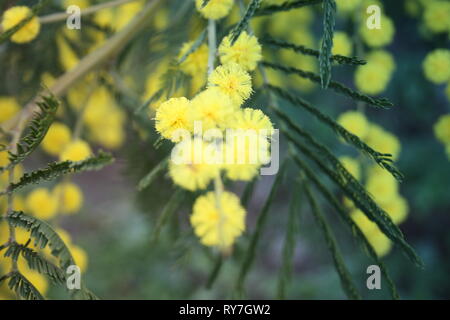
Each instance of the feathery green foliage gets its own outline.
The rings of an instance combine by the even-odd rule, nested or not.
[[[344,192],[369,219],[377,224],[381,231],[395,243],[399,245],[409,258],[413,262],[419,267],[423,267],[423,262],[411,246],[407,243],[401,230],[394,224],[389,216],[372,198],[365,189],[344,167],[340,162],[327,148],[316,141],[312,136],[292,122],[288,117],[277,111],[277,115],[294,131],[308,143],[308,146],[302,143],[292,135],[290,131],[283,128],[282,129],[287,138],[292,142],[294,146],[317,164],[325,174],[329,176],[335,183],[339,185]],[[321,158],[321,157],[329,163],[327,165]]]
[[[255,16],[260,16],[271,15],[278,12],[287,11],[294,9],[296,9],[307,6],[321,3],[325,0],[306,0],[288,1],[286,0],[285,2],[280,5],[275,5],[265,6],[261,8],[255,12]]]
[[[301,54],[315,57],[319,59],[320,51],[306,47],[302,45],[297,45],[283,40],[271,38],[270,36],[266,36],[259,40],[261,44],[267,45],[273,48],[288,49]],[[365,65],[367,62],[356,57],[349,57],[341,55],[332,55],[329,59],[333,62],[344,65]]]
[[[342,287],[348,298],[353,299],[361,299],[360,295],[354,284],[350,274],[345,265],[344,260],[340,251],[338,245],[331,229],[328,224],[319,207],[308,185],[308,181],[303,181],[303,187],[307,198],[311,208],[316,221],[320,228],[326,241],[328,247],[332,256],[335,267],[339,275]]]
[[[4,256],[7,257],[11,257],[13,261],[17,261],[20,254],[27,262],[29,267],[34,270],[49,277],[55,284],[65,284],[65,275],[63,271],[38,253],[25,245],[19,244],[15,242],[8,246]]]
[[[246,30],[251,18],[252,18],[256,11],[260,6],[262,2],[262,0],[252,0],[248,6],[246,11],[244,15],[237,25],[236,26],[231,32],[231,44],[234,44],[235,42],[239,37],[242,32],[242,31]]]
[[[381,271],[387,282],[391,295],[393,299],[400,299],[396,288],[383,262],[381,261],[373,247],[369,242],[361,230],[351,218],[348,212],[332,193],[319,179],[313,171],[298,155],[296,152],[291,150],[293,160],[306,176],[316,187],[337,212],[342,221],[348,226],[352,233],[362,244],[369,257],[373,259],[374,263],[379,266]]]
[[[9,276],[9,280],[8,285],[10,289],[14,291],[17,295],[23,299],[30,300],[44,300],[44,298],[31,282],[26,279],[19,271],[13,271]]]
[[[335,23],[336,4],[334,0],[324,0],[323,5],[324,9],[323,24],[323,38],[322,40],[319,58],[319,68],[320,72],[321,84],[322,88],[326,89],[330,83],[331,77],[331,59],[332,55],[333,39]]]
[[[318,109],[299,97],[294,96],[285,90],[269,84],[267,88],[275,93],[280,97],[285,99],[292,103],[293,105],[301,107],[313,115],[322,122],[331,128],[347,142],[368,155],[379,165],[391,173],[397,180],[401,181],[403,177],[401,173],[392,163],[392,159],[390,154],[381,153],[373,149],[355,135],[351,133],[330,117],[324,114]]]
[[[385,109],[394,106],[388,99],[384,98],[374,98],[349,88],[342,84],[331,80],[328,87],[332,89],[336,92],[347,96],[357,101],[361,101],[373,106]],[[266,67],[267,67],[284,72],[288,74],[294,74],[301,77],[309,80],[316,83],[322,82],[320,76],[314,73],[298,69],[293,67],[285,66],[269,62],[262,62],[261,64]]]
[[[237,279],[236,286],[236,292],[238,296],[242,296],[244,288],[246,277],[250,269],[255,257],[258,243],[261,236],[262,231],[265,226],[269,211],[272,204],[275,198],[277,192],[284,178],[284,174],[286,169],[286,162],[284,162],[281,167],[277,175],[262,209],[257,221],[256,228],[254,232],[251,237],[249,247],[246,251],[244,259],[240,269],[239,275]]]
[[[300,200],[302,192],[297,183],[292,194],[290,202],[287,224],[286,229],[283,249],[282,254],[282,263],[281,268],[279,274],[277,290],[278,299],[286,299],[286,288],[291,278],[294,255],[295,245],[295,235],[297,227],[296,221],[298,220],[298,215],[300,211]]]
[[[1,44],[6,41],[11,37],[19,30],[35,17],[50,1],[51,0],[40,0],[37,4],[32,7],[31,11],[32,11],[30,16],[23,20],[12,28],[0,34],[0,44]]]
[[[36,184],[44,181],[48,181],[56,178],[62,175],[86,171],[98,170],[113,162],[114,159],[110,153],[99,151],[97,155],[82,161],[77,162],[67,161],[50,163],[46,168],[40,169],[24,174],[17,183],[11,183],[6,192],[11,193],[31,184]]]
[[[202,7],[203,8],[211,1],[209,0],[203,0]]]
[[[9,158],[10,162],[7,166],[0,170],[0,172],[11,168],[15,165],[21,162],[37,148],[45,136],[54,119],[59,103],[54,96],[50,95],[48,96],[42,96],[42,101],[38,102],[39,112],[36,113],[34,118],[31,122],[28,129],[29,131],[26,136],[21,139],[17,145],[17,152],[15,153],[9,152]]]

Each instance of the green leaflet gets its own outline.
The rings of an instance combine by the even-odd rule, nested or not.
[[[235,42],[243,31],[246,30],[251,18],[252,18],[256,11],[258,9],[262,2],[262,0],[252,0],[248,6],[246,11],[244,15],[237,25],[231,32],[231,44],[234,44]]]
[[[251,238],[248,250],[246,251],[244,259],[240,269],[239,275],[236,284],[236,294],[242,297],[244,288],[245,282],[246,277],[250,269],[255,257],[256,253],[257,246],[268,216],[268,213],[283,179],[286,168],[286,163],[283,163],[275,179],[268,197],[265,202],[257,221],[256,229],[252,235]]]
[[[351,98],[357,101],[361,101],[373,106],[384,109],[386,109],[393,106],[393,105],[388,99],[384,98],[374,98],[349,88],[339,82],[331,81],[328,86],[336,92],[342,94]],[[302,70],[292,67],[288,67],[273,63],[269,62],[262,62],[261,64],[266,67],[267,67],[284,72],[288,74],[294,74],[301,77],[309,80],[316,83],[321,83],[321,79],[319,75],[315,74],[315,73]]]
[[[344,260],[340,251],[338,245],[331,229],[321,211],[319,207],[308,186],[307,182],[304,182],[303,184],[306,196],[309,202],[311,209],[316,221],[320,228],[326,241],[328,247],[332,256],[335,267],[339,275],[342,287],[344,291],[349,299],[354,299],[359,300],[361,298],[354,284],[350,274],[345,265]]]
[[[271,38],[270,36],[266,36],[261,39],[259,39],[260,43],[270,46],[274,48],[285,49],[291,50],[297,53],[315,57],[319,59],[320,51],[314,49],[308,48],[302,45],[298,45],[291,43],[287,42],[283,40]],[[350,57],[339,55],[332,55],[329,59],[333,62],[344,65],[365,65],[367,62],[356,57]]]
[[[255,16],[260,16],[271,15],[278,12],[287,11],[294,9],[296,9],[307,6],[321,3],[325,0],[304,0],[290,1],[286,0],[285,2],[280,5],[277,5],[265,6],[261,8],[255,12]]]
[[[315,184],[316,188],[321,192],[324,197],[334,208],[338,213],[342,221],[348,226],[352,233],[362,244],[366,250],[364,250],[368,255],[380,268],[383,275],[387,281],[390,292],[393,299],[400,299],[396,288],[384,264],[377,255],[374,249],[361,230],[350,217],[349,213],[347,211],[331,192],[319,179],[300,157],[293,150],[292,155],[295,162],[298,166],[305,174],[310,181]]]
[[[288,92],[278,87],[270,85],[265,86],[282,98],[286,99],[294,105],[301,107],[313,115],[322,122],[332,129],[351,145],[368,155],[379,165],[391,173],[398,181],[402,181],[403,177],[401,173],[392,163],[391,155],[387,154],[381,153],[373,149],[355,135],[348,131],[330,117],[324,114],[317,108],[300,98],[292,95]]]
[[[319,67],[321,83],[321,88],[326,89],[330,83],[331,77],[331,62],[334,30],[335,22],[336,4],[334,0],[324,0],[323,3],[324,10],[323,23],[323,38],[322,40],[319,58]]]
[[[23,175],[17,183],[10,184],[7,190],[7,193],[12,193],[22,188],[31,184],[36,184],[42,181],[48,181],[53,179],[62,175],[79,172],[86,171],[98,170],[113,162],[113,158],[111,154],[101,151],[99,151],[97,155],[82,161],[77,162],[67,161],[50,163],[46,168],[40,169]]]

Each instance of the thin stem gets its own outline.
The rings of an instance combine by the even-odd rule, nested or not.
[[[94,5],[81,11],[81,16],[85,16],[93,14],[103,9],[110,8],[122,5],[127,3],[137,1],[135,0],[115,0],[109,2],[96,5]],[[66,19],[71,15],[65,12],[61,12],[63,13],[56,13],[47,15],[39,18],[41,24],[52,23],[66,20]]]
[[[216,54],[216,48],[217,44],[216,35],[216,25],[215,20],[209,18],[208,23],[208,44],[209,48],[208,65],[208,75],[212,73],[214,69],[214,62]]]

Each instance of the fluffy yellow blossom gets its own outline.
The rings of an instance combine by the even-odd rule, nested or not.
[[[58,49],[59,54],[58,56],[59,62],[62,67],[65,71],[68,71],[72,69],[79,63],[79,59],[76,53],[75,52],[68,43],[61,35],[57,35],[56,37],[56,41]]]
[[[78,267],[80,268],[81,272],[85,272],[87,270],[88,262],[88,256],[85,250],[78,246],[72,244],[72,245],[69,246],[69,251],[70,251],[75,262]]]
[[[435,135],[442,143],[446,144],[450,144],[450,114],[446,114],[446,115],[441,116],[437,122],[433,127]]]
[[[217,246],[224,249],[229,248],[242,233],[245,229],[245,210],[241,205],[239,199],[235,194],[228,192],[222,192],[217,200],[214,192],[209,192],[198,198],[195,202],[193,208],[193,212],[190,218],[190,221],[194,229],[195,233],[200,239],[201,243],[207,246]]]
[[[364,93],[372,95],[377,95],[383,92],[386,88],[390,79],[390,72],[389,72],[378,64],[374,63],[369,63],[365,65],[357,67],[355,74],[355,84],[358,90]]]
[[[380,205],[386,204],[393,200],[398,194],[398,181],[387,171],[380,168],[377,165],[375,170],[376,174],[370,174],[367,180],[366,187],[367,190],[377,201]]]
[[[401,150],[401,146],[400,142],[396,136],[389,132],[385,130],[381,127],[375,124],[370,124],[369,126],[367,135],[365,141],[368,145],[379,152],[391,154],[393,160],[397,160],[399,156]]]
[[[346,156],[344,156],[339,158],[340,161],[346,170],[350,173],[356,178],[354,179],[360,180],[361,176],[361,169],[360,164],[356,159]]]
[[[192,112],[192,103],[187,99],[183,97],[181,98],[172,98],[161,104],[156,113],[155,120],[156,121],[155,126],[156,130],[165,138],[174,142],[178,142],[184,137],[178,133],[182,130],[192,132],[192,122],[189,116],[190,112]]]
[[[28,18],[32,13],[31,9],[25,6],[15,6],[5,11],[3,16],[2,25],[4,32],[14,27],[24,20]],[[24,43],[29,42],[36,38],[40,30],[40,24],[39,19],[35,16],[27,23],[21,28],[11,36],[11,41],[18,43]]]
[[[214,178],[219,174],[221,158],[218,158],[218,161],[214,161],[214,157],[216,152],[214,145],[205,142],[199,138],[195,138],[193,139],[187,139],[177,144],[173,150],[170,162],[169,163],[169,174],[174,183],[190,191],[205,189]]]
[[[37,188],[28,195],[26,199],[26,205],[30,213],[40,219],[44,219],[45,220],[53,218],[57,214],[58,204],[57,199],[50,193],[48,189],[44,188]]]
[[[395,224],[401,224],[406,218],[408,214],[409,207],[407,202],[404,198],[399,195],[398,195],[389,201],[389,202],[382,204],[382,208],[386,211],[391,218]]]
[[[431,31],[435,33],[446,32],[450,30],[450,3],[446,1],[430,1],[430,3],[425,6],[425,11],[423,16],[423,20],[426,27]]]
[[[379,49],[381,50],[376,50],[369,53],[366,58],[369,64],[376,64],[382,69],[389,73],[391,73],[395,70],[396,66],[394,58],[391,53],[385,50]]]
[[[219,47],[218,51],[220,58],[221,64],[226,64],[232,62],[239,64],[240,66],[249,71],[255,70],[258,62],[262,59],[261,47],[256,37],[248,35],[244,30],[233,45],[231,44],[231,40],[229,36],[225,37],[222,41]]]
[[[91,149],[88,143],[82,140],[77,140],[70,143],[65,147],[60,155],[60,160],[63,161],[69,160],[72,161],[81,161],[86,159],[90,157],[92,153]]]
[[[337,12],[350,12],[354,10],[360,5],[362,1],[360,0],[336,0],[337,10]]]
[[[68,7],[72,5],[76,5],[77,6],[81,8],[79,9],[85,9],[90,6],[90,1],[88,0],[63,0],[63,7],[67,8]]]
[[[204,0],[196,0],[196,8],[205,18],[210,19],[220,19],[228,15],[233,5],[234,1],[232,0],[210,0],[207,5],[203,7]]]
[[[193,52],[189,54],[186,58],[180,65],[181,70],[187,74],[193,77],[198,77],[204,74],[206,75],[208,60],[208,46],[205,44],[203,44]],[[191,48],[194,42],[188,42],[183,45],[178,55],[178,59],[181,59]]]
[[[350,132],[356,135],[361,139],[365,138],[368,132],[369,127],[369,123],[367,119],[363,113],[356,111],[348,111],[343,113],[339,116],[337,120],[340,125]]]
[[[55,156],[59,155],[70,142],[71,140],[71,132],[69,128],[64,124],[59,122],[54,122],[51,126],[48,131],[48,132],[42,142],[42,148],[48,153]]]
[[[0,97],[0,123],[5,122],[13,118],[20,109],[20,107],[15,98],[11,97]]]
[[[237,108],[229,97],[216,88],[210,88],[198,94],[192,101],[192,110],[191,117],[192,121],[201,121],[203,130],[206,130],[218,128],[225,128],[228,122],[227,122],[230,117]]]
[[[423,63],[423,67],[426,78],[430,81],[437,84],[441,84],[447,82],[450,78],[450,50],[446,49],[436,49],[428,54],[425,59]]]
[[[76,184],[68,182],[63,183],[59,184],[54,188],[53,192],[53,196],[57,199],[58,205],[58,210],[62,213],[72,214],[79,211],[83,203],[83,194],[80,188]]]
[[[353,47],[352,42],[349,36],[344,32],[335,32],[334,35],[333,39],[333,43],[332,54],[337,55],[351,56],[352,55]]]
[[[252,92],[252,88],[251,79],[250,75],[241,67],[235,63],[229,63],[229,64],[217,67],[211,74],[208,79],[208,87],[216,87],[222,92],[229,96],[235,105],[240,106],[243,102],[249,98]]]
[[[362,24],[360,28],[360,34],[363,40],[368,46],[376,48],[382,47],[390,44],[393,40],[395,32],[394,24],[390,18],[384,15],[383,14],[380,18],[381,25],[380,29],[369,29],[366,24],[366,20],[364,19]]]
[[[369,242],[372,246],[379,257],[382,257],[389,253],[392,247],[392,241],[385,235],[380,231],[373,233],[368,239]]]

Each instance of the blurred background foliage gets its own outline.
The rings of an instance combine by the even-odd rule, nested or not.
[[[92,147],[112,150],[116,158],[116,163],[98,172],[82,174],[71,179],[83,190],[84,204],[76,215],[57,215],[50,221],[68,232],[73,240],[86,254],[87,265],[84,275],[89,288],[103,299],[209,299],[233,297],[237,276],[258,216],[272,184],[274,177],[260,177],[248,206],[247,231],[237,242],[231,256],[224,260],[216,281],[210,289],[206,286],[216,263],[218,253],[199,244],[189,225],[188,218],[194,197],[188,196],[162,227],[156,240],[155,233],[159,219],[176,188],[164,173],[148,188],[138,192],[137,182],[161,161],[170,149],[166,141],[156,148],[151,108],[134,112],[161,88],[161,84],[155,84],[168,69],[173,71],[168,58],[177,58],[183,42],[195,40],[205,27],[205,21],[196,12],[192,1],[169,0],[158,5],[144,30],[138,33],[116,57],[78,83],[62,98],[63,106],[58,121],[74,129],[77,119],[76,114],[85,99],[94,105],[107,104],[106,114],[116,114],[101,130],[94,116],[93,124],[86,123],[81,135]],[[449,160],[442,143],[436,139],[433,128],[440,116],[449,112],[449,100],[444,85],[435,85],[424,76],[422,65],[427,54],[436,48],[449,48],[449,32],[433,32],[424,17],[426,0],[379,1],[361,0],[366,4],[382,4],[384,13],[395,23],[395,37],[385,48],[395,59],[396,69],[382,94],[395,104],[389,111],[361,106],[345,97],[323,92],[318,86],[273,72],[268,75],[284,88],[294,88],[323,111],[335,118],[347,110],[364,110],[367,118],[395,135],[402,144],[397,164],[405,176],[399,192],[408,201],[409,213],[401,228],[424,261],[425,270],[417,269],[396,247],[383,257],[403,299],[445,299],[450,297],[450,235]],[[285,180],[271,209],[246,285],[246,298],[267,299],[276,297],[290,200],[297,197],[300,208],[296,223],[293,272],[287,287],[286,297],[290,299],[345,299],[327,248],[312,217],[304,196],[294,188],[292,178]],[[51,87],[53,79],[74,67],[80,59],[126,25],[139,11],[144,2],[137,1],[132,5],[124,5],[114,9],[105,9],[94,15],[82,19],[82,30],[68,31],[64,22],[43,24],[38,39],[26,44],[5,43],[0,46],[0,97],[15,97],[19,105],[24,105],[36,94],[42,83]],[[254,18],[251,25],[259,39],[268,35],[318,49],[322,32],[321,6],[311,6],[266,17]],[[366,290],[366,267],[372,264],[339,221],[331,208],[324,204],[324,211],[334,228],[347,265],[365,299],[390,298],[383,281],[381,291]],[[342,9],[339,0],[336,30],[347,33],[353,48],[349,54],[365,58],[371,49],[358,37],[358,17],[366,13]],[[292,116],[340,155],[349,155],[349,147],[342,144],[316,120],[292,108]],[[308,57],[290,55],[263,45],[265,61],[289,61],[292,65],[318,70]],[[354,68],[347,66],[333,67],[333,78],[354,87]],[[41,12],[40,16],[62,11],[68,3],[87,6],[103,1],[55,1]],[[192,96],[205,82],[188,76],[175,91],[184,90],[183,94]],[[41,149],[25,165],[26,171],[56,159]],[[218,33],[224,35],[239,19],[239,8],[236,4],[229,16],[220,26]],[[264,110],[268,100],[256,91],[250,103]],[[64,292],[52,286],[45,292],[49,298],[64,298]],[[28,1],[2,1],[0,11],[12,5],[28,5]],[[230,183],[228,187],[242,195],[246,186],[241,183]],[[299,169],[290,165],[288,177],[296,177]],[[24,200],[31,191],[31,187],[20,194]],[[261,82],[260,75],[255,74],[255,88]],[[11,297],[3,287],[1,297]],[[109,93],[103,96],[99,88],[104,88]],[[110,134],[104,134],[112,126],[115,131]],[[281,141],[282,150],[286,150],[286,141]]]

